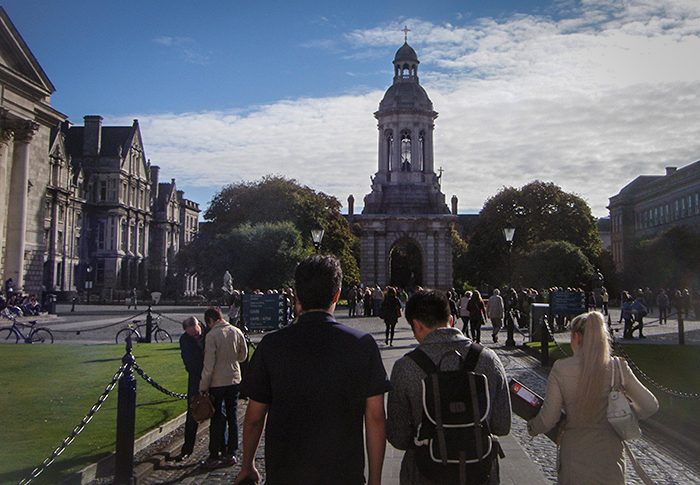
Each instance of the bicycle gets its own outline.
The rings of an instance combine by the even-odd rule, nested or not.
[[[24,343],[30,344],[35,343],[54,343],[54,338],[52,333],[47,327],[36,327],[37,321],[30,321],[26,323],[18,322],[15,317],[4,312],[3,311],[2,316],[7,319],[13,322],[12,326],[0,329],[0,344],[7,344],[11,343],[18,344],[21,338]],[[30,328],[29,332],[25,335],[21,327],[26,327]]]
[[[121,329],[115,336],[115,340],[117,344],[126,342],[127,337],[131,336],[132,343],[142,343],[146,342],[145,336],[147,332],[147,323],[139,324],[140,320],[132,320],[132,322],[128,324],[126,328]],[[159,326],[160,316],[153,318],[151,333],[153,339],[157,342],[174,342],[170,334]]]

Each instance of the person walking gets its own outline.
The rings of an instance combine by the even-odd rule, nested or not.
[[[664,289],[660,289],[656,298],[656,303],[658,307],[659,311],[659,324],[667,324],[668,310],[670,306],[670,301],[668,295]]]
[[[132,305],[136,311],[137,309],[137,292],[136,288],[132,288],[129,299],[127,309],[130,309]]]
[[[475,289],[468,303],[468,308],[470,315],[471,338],[478,343],[480,343],[480,331],[482,326],[486,319],[485,305],[479,291]]]
[[[382,305],[383,320],[384,320],[386,329],[385,334],[385,345],[393,346],[394,337],[396,324],[401,316],[401,303],[397,296],[396,288],[388,287],[386,296]]]
[[[469,338],[469,321],[470,315],[469,311],[468,306],[469,301],[472,295],[472,291],[466,291],[462,297],[459,301],[459,311],[460,317],[463,323],[463,327],[462,330],[463,334]]]
[[[492,323],[492,338],[494,343],[498,342],[498,334],[502,327],[504,314],[504,304],[503,299],[500,295],[500,289],[495,288],[492,295],[488,300],[486,308],[487,315]]]
[[[357,295],[357,291],[356,287],[352,287],[348,293],[348,317],[351,318],[356,315]]]
[[[609,295],[605,287],[601,287],[601,296],[602,308],[604,316],[608,316]]]
[[[265,428],[265,484],[270,485],[360,485],[365,483],[365,465],[363,444],[367,444],[367,484],[376,485],[380,484],[386,443],[385,433],[384,393],[388,391],[389,384],[377,344],[372,335],[339,324],[333,316],[341,291],[342,272],[339,261],[334,256],[314,255],[301,262],[295,271],[295,286],[298,318],[296,323],[264,337],[254,353],[242,386],[249,399],[243,430],[243,457],[240,471],[233,483],[260,482],[261,476],[254,463],[262,433]]]
[[[187,401],[189,405],[192,401],[193,397],[198,394],[204,359],[204,338],[202,325],[195,317],[191,316],[182,321],[182,326],[185,333],[180,336],[179,343],[182,359],[188,374]],[[181,461],[189,457],[193,452],[197,434],[198,424],[192,415],[188,405],[185,424],[184,441],[180,454],[175,461]]]
[[[528,422],[528,433],[533,436],[549,431],[559,422],[562,410],[567,414],[559,444],[558,484],[563,485],[583,484],[592,485],[625,485],[625,464],[622,441],[608,421],[606,412],[614,363],[611,354],[608,330],[602,314],[597,311],[576,316],[571,324],[571,345],[574,356],[555,361],[549,376],[543,405],[537,416]],[[619,359],[625,384],[624,391],[639,419],[646,419],[657,411],[659,406],[656,398],[636,377],[624,359]]]
[[[401,463],[400,480],[401,485],[439,485],[421,474],[416,461],[416,448],[414,440],[423,412],[422,382],[426,375],[417,362],[408,356],[404,356],[394,364],[391,376],[392,388],[388,395],[387,414],[387,439],[395,448],[406,451]],[[459,355],[466,356],[473,342],[464,336],[460,330],[452,326],[452,318],[446,296],[441,292],[423,290],[412,295],[407,304],[405,315],[419,344],[417,348],[424,352],[434,364],[439,365],[445,355]],[[482,348],[473,372],[486,375],[488,383],[489,412],[487,416],[490,432],[495,435],[505,436],[510,432],[511,420],[511,406],[508,386],[504,367],[493,350]],[[485,483],[499,483],[498,472],[498,461],[494,460],[489,480]],[[458,359],[446,358],[443,364],[448,371],[458,363]]]
[[[644,303],[643,296],[642,294],[638,294],[635,300],[631,305],[630,309],[634,319],[637,325],[631,327],[629,334],[630,338],[633,338],[633,334],[635,330],[639,330],[639,338],[643,339],[647,338],[643,335],[644,318],[647,314],[647,308]]]
[[[204,314],[205,322],[209,328],[205,341],[204,361],[199,390],[211,397],[215,412],[211,419],[210,428],[209,456],[204,464],[205,468],[216,468],[222,466],[230,466],[236,463],[235,453],[238,447],[237,403],[241,378],[240,363],[247,359],[247,345],[244,335],[240,330],[224,320],[220,308],[210,307]],[[225,438],[227,424],[228,426],[228,444]]]

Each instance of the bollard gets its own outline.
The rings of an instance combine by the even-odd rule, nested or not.
[[[126,366],[123,374],[119,381],[118,394],[117,424],[114,484],[129,484],[134,483],[133,473],[134,469],[134,450],[135,428],[136,398],[136,380],[131,369],[135,361],[132,351],[131,336],[126,339],[126,352],[122,359],[122,363]]]
[[[147,310],[146,321],[146,329],[145,342],[147,343],[151,343],[152,341],[152,323],[153,321],[151,307],[150,303]]]
[[[77,299],[76,297],[73,297],[72,300],[71,312],[74,312],[75,310],[76,303]]]
[[[683,317],[682,310],[679,309],[677,313],[678,315],[678,341],[679,345],[683,345],[685,344],[684,333],[684,321]]]
[[[511,309],[506,314],[507,338],[505,343],[505,347],[512,348],[516,346],[514,338],[514,321]]]
[[[540,339],[541,347],[541,363],[544,367],[549,365],[549,353],[548,349],[549,343],[549,331],[544,319],[547,318],[551,325],[552,319],[551,305],[550,310],[547,315],[542,315]]]

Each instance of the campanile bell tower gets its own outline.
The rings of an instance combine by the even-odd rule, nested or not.
[[[438,115],[426,91],[420,84],[418,74],[419,60],[415,51],[406,41],[395,54],[393,62],[393,83],[387,90],[374,115],[378,122],[378,170],[372,178],[371,192],[365,196],[363,213],[352,218],[362,226],[360,271],[362,282],[369,285],[394,285],[402,287],[422,286],[446,289],[453,285],[450,225],[455,219],[451,214],[440,187],[440,177],[436,175],[433,151],[434,122]]]

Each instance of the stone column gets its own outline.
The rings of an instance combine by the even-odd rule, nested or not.
[[[24,283],[24,261],[26,226],[28,199],[29,163],[30,143],[39,125],[32,121],[25,121],[15,134],[13,165],[10,180],[10,195],[8,200],[6,246],[6,262],[4,279],[13,278],[16,289],[22,290]]]
[[[424,170],[426,173],[430,173],[434,172],[433,143],[434,125],[431,125],[425,134],[425,155]]]
[[[8,217],[6,200],[7,200],[9,184],[8,185],[7,174],[9,165],[9,158],[10,152],[9,148],[14,132],[10,129],[3,126],[0,132],[0,218],[3,222],[0,222],[0,266],[2,263],[6,242],[7,218]],[[4,274],[3,266],[0,267],[0,274]]]

